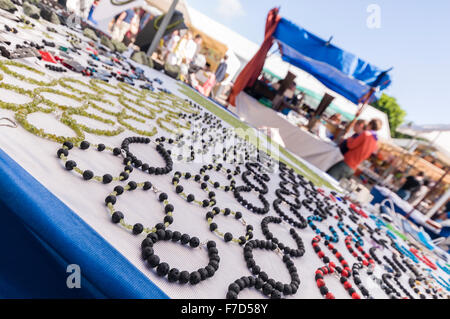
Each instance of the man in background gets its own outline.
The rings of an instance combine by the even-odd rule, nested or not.
[[[213,96],[216,96],[221,84],[225,78],[227,69],[228,66],[226,60],[227,62],[228,57],[226,54],[220,63],[215,73],[216,79],[216,83],[214,88],[212,92]]]
[[[401,198],[406,201],[412,197],[415,193],[419,191],[422,185],[422,181],[424,180],[424,176],[425,176],[424,172],[420,172],[417,176],[412,176],[412,175],[407,177],[405,182],[397,192],[397,195]]]
[[[370,157],[378,148],[378,138],[376,132],[381,129],[382,123],[380,119],[374,119],[369,122],[366,131],[356,137],[352,137],[347,140],[348,151],[344,155],[344,160],[332,166],[327,172],[331,176],[339,181],[342,179],[351,177],[362,162]]]
[[[361,134],[366,130],[367,123],[365,120],[361,119],[360,119],[356,121],[356,122],[353,129],[354,131],[354,135],[353,133],[352,137],[355,138]],[[348,140],[344,140],[340,145],[340,150],[343,155],[344,155],[348,152],[347,141]]]

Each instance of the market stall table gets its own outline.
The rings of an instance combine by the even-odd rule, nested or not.
[[[209,195],[185,173],[199,174],[204,164],[211,164],[210,157],[197,156],[197,161],[176,160],[176,147],[169,148],[173,153],[173,170],[167,175],[142,172],[145,162],[158,167],[168,166],[168,159],[152,144],[134,143],[134,138],[129,148],[135,157],[132,169],[127,168],[129,157],[123,154],[128,138],[145,134],[169,147],[168,137],[181,126],[185,126],[183,137],[177,136],[186,143],[200,134],[198,129],[216,126],[223,128],[246,128],[248,134],[257,134],[254,130],[185,86],[156,71],[128,60],[119,54],[91,54],[91,41],[75,29],[52,25],[58,32],[46,33],[49,23],[36,21],[34,29],[19,29],[19,34],[6,34],[12,43],[11,48],[25,40],[39,42],[49,34],[57,46],[71,47],[67,39],[77,42],[81,49],[70,54],[79,65],[86,66],[93,57],[98,70],[129,73],[132,66],[141,68],[147,79],[152,79],[153,90],[141,90],[140,85],[149,85],[149,81],[132,78],[132,86],[111,78],[108,83],[70,71],[61,73],[47,70],[45,62],[33,57],[22,59],[12,64],[1,58],[0,116],[19,122],[17,128],[0,126],[0,178],[2,222],[7,226],[1,235],[4,260],[0,267],[0,293],[2,297],[119,298],[225,298],[229,284],[244,276],[251,276],[255,269],[250,270],[239,241],[226,242],[220,234],[211,231],[211,214],[207,215],[213,208],[187,202],[174,183],[183,184],[185,192],[203,200]],[[229,208],[234,214],[213,217],[221,232],[231,232],[237,237],[248,234],[248,225],[252,225],[254,239],[266,240],[266,233],[262,225],[263,217],[278,215],[272,205],[282,194],[276,193],[285,178],[275,164],[273,172],[267,168],[270,179],[265,183],[269,191],[263,196],[268,203],[266,216],[258,215],[248,205],[242,206],[243,198],[256,206],[261,205],[258,191],[235,193],[214,188],[216,204],[222,209]],[[296,198],[317,197],[316,203],[328,203],[332,214],[343,211],[342,223],[357,227],[348,216],[356,214],[323,180],[300,159],[281,149],[278,158],[295,169],[295,173],[283,169],[299,181],[298,196],[284,195],[291,201]],[[315,270],[325,265],[310,246],[317,233],[310,226],[297,231],[304,244],[304,256],[291,257],[300,281],[298,292],[285,298],[323,298],[314,279]],[[257,264],[269,276],[282,283],[289,283],[293,280],[279,252],[254,249],[253,256]],[[141,255],[150,254],[146,233],[153,239],[163,221],[167,229],[200,238],[198,242],[187,240],[192,248],[167,241],[154,243],[152,252],[161,258],[157,271]],[[162,262],[189,272],[199,272],[186,284],[172,283],[165,277]],[[298,242],[290,234],[291,225],[282,222],[270,224],[270,230],[281,242],[294,248]],[[349,298],[338,279],[326,277],[328,288],[339,298]],[[335,246],[351,264],[357,261],[346,248],[343,234],[339,233],[341,239]],[[210,180],[225,185],[229,180],[226,175],[207,167]],[[258,183],[257,178],[235,174],[236,185]],[[239,298],[264,297],[262,291],[247,289],[239,294]],[[338,219],[328,218],[325,223],[314,222],[320,229],[330,226],[339,229]],[[377,298],[387,298],[381,287],[371,287],[371,295]],[[234,139],[226,132],[211,131],[215,138]],[[251,152],[254,146],[238,138],[236,144]],[[73,139],[82,134],[86,137],[75,139],[75,148],[63,145],[64,139]],[[219,267],[213,272],[196,271],[209,263]],[[306,218],[311,212],[302,204],[299,213]],[[207,241],[215,241],[217,250],[204,248]],[[80,289],[72,275],[81,274]],[[386,248],[378,254],[392,256],[392,251]],[[241,165],[243,171],[259,168],[250,165]],[[224,163],[225,169],[236,170],[236,165]],[[270,148],[270,142],[262,137],[264,149]],[[375,228],[375,223],[367,216],[363,220]],[[309,177],[317,181],[315,188],[307,182]],[[370,244],[371,238],[367,234],[360,238]],[[83,139],[90,142],[89,148],[79,142]],[[12,23],[0,16],[0,24]],[[403,285],[407,285],[407,276],[402,276]],[[176,181],[177,172],[185,174]],[[214,154],[229,153],[221,149]],[[197,284],[198,275],[204,280]],[[184,119],[191,119],[191,126]],[[408,245],[399,240],[399,245]]]
[[[270,127],[279,129],[279,133],[287,149],[318,168],[323,171],[327,171],[332,166],[343,159],[343,157],[337,145],[330,141],[324,141],[319,137],[290,123],[289,121],[281,117],[273,110],[263,106],[256,100],[245,93],[241,93],[236,100],[236,108],[230,106],[230,109],[245,121],[255,127]]]

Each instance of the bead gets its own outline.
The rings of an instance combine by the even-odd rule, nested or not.
[[[190,274],[189,281],[191,285],[195,285],[199,283],[201,280],[201,276],[199,272],[197,271],[195,271]]]
[[[225,232],[224,238],[225,242],[228,242],[232,240],[233,239],[233,235],[231,233],[227,232],[226,234]]]
[[[131,181],[128,183],[129,189],[130,191],[135,190],[137,187],[137,183],[133,181]]]
[[[164,262],[162,263],[160,263],[157,267],[157,274],[162,277],[168,274],[170,268],[168,264]]]
[[[69,170],[73,170],[73,167],[74,169],[77,165],[76,162],[75,162],[71,160],[70,160],[66,162],[65,165],[66,169]]]
[[[200,240],[196,237],[192,237],[189,242],[190,246],[193,248],[195,248],[199,246],[200,242]]]
[[[103,144],[98,144],[97,149],[97,150],[101,152],[105,150],[106,148],[107,147]]]
[[[133,234],[137,235],[138,234],[142,233],[144,228],[142,224],[138,223],[136,223],[133,227]]]
[[[113,177],[109,174],[105,174],[102,179],[102,182],[105,184],[109,184],[111,181],[112,183]]]
[[[190,236],[187,234],[183,234],[181,237],[180,242],[181,240],[181,243],[185,245],[186,244],[190,241]]]
[[[180,277],[180,273],[178,269],[174,268],[171,268],[168,274],[168,278],[169,282],[174,282],[178,281]]]
[[[187,284],[185,283],[189,282],[190,277],[190,273],[187,271],[182,271],[179,276],[179,283],[182,284]]]
[[[124,217],[123,213],[122,213],[118,211],[117,211],[112,214],[112,222],[115,223],[119,223]]]
[[[156,255],[151,255],[147,260],[148,264],[153,268],[157,267],[158,266],[160,262],[160,258]]]
[[[80,144],[80,148],[83,150],[85,150],[89,148],[90,147],[90,143],[86,141],[82,141]]]
[[[152,255],[154,254],[154,251],[152,247],[145,247],[142,251],[142,255],[143,259],[147,259]]]
[[[86,180],[90,180],[94,177],[94,173],[93,172],[89,170],[85,170],[83,173],[83,179]]]

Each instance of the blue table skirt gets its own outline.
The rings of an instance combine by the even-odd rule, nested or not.
[[[0,261],[0,298],[169,298],[166,294],[162,291],[87,224],[0,149],[0,212],[2,228],[0,235],[1,256]],[[81,288],[68,288],[66,284],[67,277],[71,274],[66,272],[68,264],[78,264],[81,270]]]

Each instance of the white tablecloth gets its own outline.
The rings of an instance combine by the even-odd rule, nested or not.
[[[287,120],[277,115],[275,111],[262,105],[256,100],[247,94],[243,92],[237,97],[236,103],[236,107],[229,108],[246,122],[257,128],[262,127],[269,127],[278,129],[281,137],[288,150],[317,167],[323,171],[327,171],[332,165],[344,159],[338,147],[334,143],[325,141],[314,135],[292,124]]]

